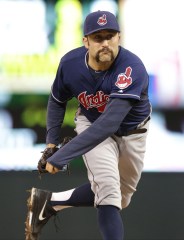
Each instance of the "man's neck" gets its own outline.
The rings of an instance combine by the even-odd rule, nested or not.
[[[97,63],[94,62],[89,59],[88,60],[88,64],[93,70],[98,71],[104,71],[109,69],[113,62],[109,62]]]

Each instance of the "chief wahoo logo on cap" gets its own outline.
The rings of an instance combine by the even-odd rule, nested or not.
[[[106,24],[107,23],[106,14],[102,14],[104,15],[100,17],[99,18],[97,22],[100,26],[102,26]]]

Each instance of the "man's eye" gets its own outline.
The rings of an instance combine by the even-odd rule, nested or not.
[[[97,41],[102,41],[102,37],[97,35],[97,37],[96,35],[94,39]]]
[[[113,36],[112,34],[108,35],[107,35],[106,39],[109,40],[111,40]]]
[[[105,40],[111,40],[112,39],[114,35],[113,34],[109,34],[105,36],[97,35],[94,36],[94,41],[99,42],[101,42]]]

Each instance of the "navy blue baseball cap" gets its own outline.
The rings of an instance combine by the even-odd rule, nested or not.
[[[86,36],[95,32],[102,30],[106,30],[106,29],[110,30],[114,30],[115,31],[120,32],[120,30],[118,22],[115,16],[115,15],[110,12],[106,11],[102,11],[98,10],[100,11],[93,12],[88,15],[87,16],[84,22],[84,36]]]

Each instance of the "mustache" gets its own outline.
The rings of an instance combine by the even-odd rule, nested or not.
[[[104,48],[100,50],[99,50],[96,55],[96,57],[95,57],[97,62],[100,62],[100,53],[106,52],[104,53],[110,53],[111,55],[111,61],[115,60],[114,59],[114,56],[113,51],[108,48]]]
[[[100,52],[104,53],[102,52],[106,52],[113,53],[111,52],[113,51],[108,48],[104,48],[98,51],[98,54],[102,53]]]

